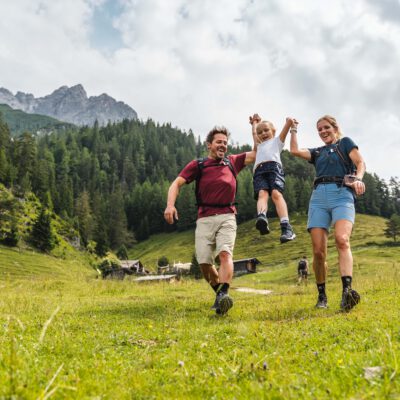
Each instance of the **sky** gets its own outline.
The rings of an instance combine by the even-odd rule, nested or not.
[[[366,162],[367,171],[387,180],[393,176],[400,176],[400,0],[108,0],[0,0],[2,19],[0,27],[0,85],[15,94],[18,90],[41,98],[63,85],[72,86],[81,83],[90,97],[105,93],[130,105],[144,122],[148,117],[159,123],[169,123],[186,132],[190,130],[203,140],[214,125],[224,125],[230,130],[232,143],[251,144],[252,140],[248,117],[256,112],[273,123],[279,132],[288,116],[299,120],[299,147],[316,147],[322,145],[316,129],[316,120],[326,114],[334,115],[344,135],[354,140]],[[288,137],[285,148],[290,147]]]

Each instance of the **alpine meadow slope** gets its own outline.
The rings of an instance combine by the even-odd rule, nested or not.
[[[0,246],[1,275],[0,322],[3,329],[0,335],[0,398],[49,399],[109,398],[114,399],[252,399],[256,398],[273,399],[386,399],[400,397],[400,382],[398,362],[400,351],[399,323],[400,247],[390,245],[381,234],[386,224],[383,218],[358,215],[352,240],[355,262],[354,285],[362,296],[360,304],[348,314],[339,311],[341,286],[332,249],[327,287],[330,308],[326,310],[315,310],[316,292],[313,277],[307,286],[297,286],[297,258],[304,253],[309,254],[310,245],[304,216],[293,216],[292,221],[298,237],[294,242],[283,245],[278,244],[277,222],[272,220],[272,233],[260,239],[252,221],[239,225],[235,258],[257,256],[263,263],[258,273],[235,278],[232,286],[273,290],[268,296],[231,290],[235,303],[228,316],[220,317],[209,309],[213,301],[213,293],[203,280],[184,279],[174,283],[139,284],[129,278],[122,281],[96,279],[96,274],[85,260],[68,254],[65,260],[25,250],[13,250]],[[149,263],[161,254],[186,260],[193,253],[193,232],[156,235],[149,241],[140,243],[130,255]],[[19,274],[18,270],[31,270],[31,274]]]

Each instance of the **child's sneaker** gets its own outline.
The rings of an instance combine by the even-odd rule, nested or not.
[[[285,222],[280,224],[281,226],[281,231],[280,242],[283,243],[290,241],[296,238],[296,236],[294,232],[293,231],[292,226],[287,222]]]
[[[269,234],[270,232],[270,231],[267,218],[264,214],[260,213],[257,217],[255,227],[256,225],[256,229],[259,230],[260,234],[262,235]]]

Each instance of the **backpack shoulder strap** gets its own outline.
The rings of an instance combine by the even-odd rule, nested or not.
[[[339,139],[339,140],[336,144],[336,150],[340,158],[345,166],[347,174],[353,174],[355,171],[355,167],[352,161],[349,157],[350,156],[345,157],[345,156],[340,148],[341,139]]]
[[[237,175],[231,162],[229,158],[227,157],[224,158],[224,163],[228,166],[232,173],[236,180],[237,176]]]

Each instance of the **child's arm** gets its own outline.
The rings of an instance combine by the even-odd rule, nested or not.
[[[259,143],[261,143],[260,139],[258,137],[256,129],[257,125],[261,122],[261,117],[256,113],[249,117],[249,122],[252,126],[252,133],[254,145],[254,149],[256,149]]]
[[[288,133],[290,129],[291,128],[293,127],[296,121],[294,118],[287,117],[286,120],[285,124],[279,136],[281,142],[284,143],[286,139]]]

